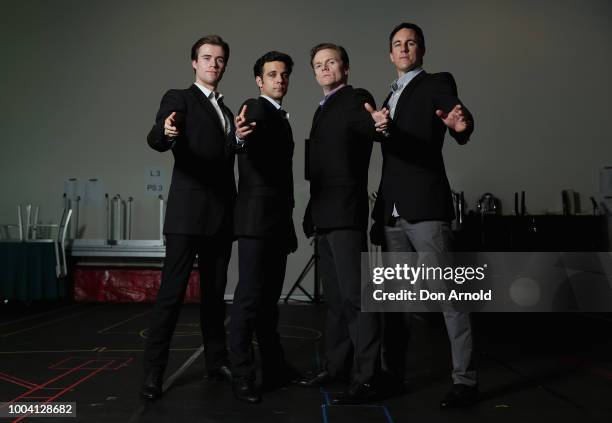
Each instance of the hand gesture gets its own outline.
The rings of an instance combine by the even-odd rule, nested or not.
[[[388,130],[389,118],[389,112],[387,108],[384,108],[377,112],[369,103],[365,103],[364,106],[366,110],[370,113],[373,120],[374,120],[375,124],[376,131],[384,133]]]
[[[175,125],[176,116],[176,112],[173,112],[165,119],[164,124],[164,135],[170,138],[173,138],[179,136],[179,132],[176,126]]]
[[[452,130],[458,133],[465,131],[469,126],[471,124],[466,113],[460,104],[457,104],[447,115],[441,110],[436,110],[436,115],[441,118],[445,125]]]
[[[255,122],[248,123],[245,116],[247,109],[247,105],[244,105],[241,110],[240,114],[235,117],[236,134],[237,138],[243,140],[252,133],[257,123]]]

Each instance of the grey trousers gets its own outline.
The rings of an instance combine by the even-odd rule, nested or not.
[[[409,222],[400,217],[396,219],[392,226],[385,226],[385,246],[384,251],[395,252],[434,252],[439,253],[451,251],[452,235],[449,222],[443,221],[429,221]],[[453,368],[452,375],[453,383],[473,386],[477,384],[477,373],[475,369],[475,362],[471,321],[469,313],[457,312],[443,312],[451,348]],[[409,331],[412,313],[385,313],[385,332],[383,337],[385,366],[395,374],[403,375],[405,368],[405,353],[408,336],[404,337],[397,337],[397,333],[405,333]]]

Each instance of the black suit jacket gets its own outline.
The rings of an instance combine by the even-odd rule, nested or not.
[[[308,236],[309,228],[324,229],[348,228],[363,229],[367,228],[369,206],[367,189],[368,171],[373,139],[377,136],[372,118],[363,106],[366,102],[375,107],[375,102],[370,93],[363,89],[356,89],[351,86],[345,86],[331,96],[315,113],[309,138],[306,142],[305,167],[306,179],[310,181],[310,198],[304,220],[304,228]]]
[[[233,129],[227,137],[218,115],[211,102],[197,86],[193,85],[186,90],[170,90],[163,96],[156,118],[156,122],[147,137],[148,144],[154,149],[161,152],[171,149],[174,157],[174,164],[168,198],[164,227],[164,233],[203,235],[215,235],[225,230],[231,235],[231,224],[236,191],[233,169],[234,163],[234,154],[228,146],[228,137],[234,137]],[[164,120],[173,112],[177,112],[176,124],[180,134],[172,144],[164,134]],[[233,124],[233,115],[227,107],[222,106],[229,119]]]
[[[390,137],[381,141],[383,157],[383,170],[376,203],[371,216],[379,223],[386,224],[392,216],[394,203],[400,216],[409,221],[436,220],[453,220],[454,213],[450,187],[446,174],[442,153],[443,142],[447,128],[434,111],[440,109],[447,113],[456,105],[461,103],[457,96],[457,89],[454,79],[450,73],[428,74],[423,70],[405,87],[397,102],[394,116],[389,128]],[[450,131],[460,144],[466,142],[473,130],[473,126],[460,134]]]
[[[238,155],[239,178],[238,193],[234,217],[234,235],[239,236],[254,237],[279,236],[288,241],[289,250],[294,252],[296,245],[292,215],[294,203],[292,161],[294,149],[294,144],[291,127],[283,112],[279,110],[266,99],[261,96],[257,99],[248,99],[243,105],[247,106],[246,117],[247,121],[256,123],[255,131],[247,137],[243,144],[237,143],[235,139],[230,144]]]

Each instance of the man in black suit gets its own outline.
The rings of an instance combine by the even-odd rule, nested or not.
[[[427,74],[422,68],[425,43],[423,32],[416,24],[402,23],[392,30],[389,38],[391,62],[396,66],[398,78],[391,86],[392,90],[385,102],[392,117],[388,132],[389,138],[382,141],[383,171],[373,216],[376,223],[372,233],[375,242],[377,228],[384,228],[385,250],[395,252],[432,252],[443,253],[451,250],[452,233],[449,226],[454,214],[451,192],[443,161],[442,148],[446,129],[461,145],[467,142],[474,128],[472,116],[458,99],[455,81],[450,73]],[[472,331],[469,313],[445,312],[444,316],[451,346],[453,361],[453,387],[440,404],[442,408],[470,405],[477,400],[477,380],[474,365]],[[405,348],[410,319],[411,313],[385,313],[384,360],[390,372],[402,378],[405,368]]]
[[[239,281],[235,291],[231,317],[229,346],[233,377],[233,391],[236,399],[251,403],[261,402],[261,395],[254,385],[256,372],[252,338],[256,333],[262,364],[263,386],[266,390],[288,385],[298,374],[286,363],[278,332],[279,309],[277,304],[280,297],[285,275],[287,255],[297,249],[297,243],[292,216],[294,206],[292,160],[294,148],[292,132],[287,113],[282,107],[282,101],[287,92],[293,65],[291,56],[273,50],[259,58],[253,68],[255,80],[260,90],[259,98],[245,100],[240,115],[236,117],[236,137],[232,145],[238,156],[239,178],[238,195],[235,209],[234,232],[238,239],[239,263]]]
[[[368,171],[373,139],[378,136],[377,128],[383,132],[388,119],[385,111],[375,111],[373,98],[368,91],[347,85],[349,69],[349,58],[344,48],[330,43],[316,45],[311,51],[311,63],[315,76],[325,95],[315,113],[309,138],[306,142],[306,178],[310,183],[310,198],[304,219],[304,230],[308,237],[316,233],[318,245],[320,275],[328,305],[326,331],[326,358],[322,371],[302,384],[309,386],[319,386],[338,378],[352,378],[348,390],[332,401],[336,404],[363,403],[375,397],[377,391],[373,385],[378,372],[380,345],[378,314],[361,312],[361,252],[367,252],[368,197],[367,188]]]
[[[234,156],[228,147],[228,137],[233,137],[233,117],[231,111],[223,104],[222,95],[216,91],[229,59],[229,45],[218,35],[208,35],[196,41],[191,50],[191,58],[195,76],[195,83],[185,90],[170,90],[162,98],[156,121],[147,138],[148,144],[154,149],[161,152],[171,150],[174,157],[174,165],[165,219],[166,253],[159,292],[152,312],[144,357],[145,379],[141,389],[142,396],[151,399],[161,396],[163,373],[168,362],[169,346],[177,321],[196,254],[200,273],[201,300],[200,322],[203,339],[206,368],[209,376],[222,379],[231,379],[225,342],[225,306],[224,297],[232,240],[232,217],[236,191],[233,169]]]

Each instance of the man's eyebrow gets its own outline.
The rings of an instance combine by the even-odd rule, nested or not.
[[[411,38],[404,40],[397,40],[393,41],[392,45],[396,45],[401,44],[405,42],[409,42],[418,43],[417,39]]]

